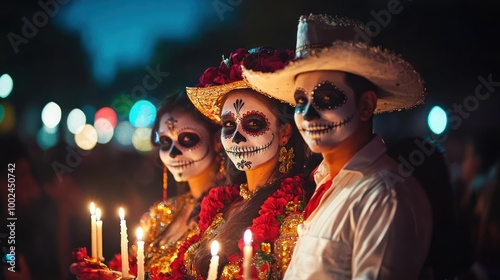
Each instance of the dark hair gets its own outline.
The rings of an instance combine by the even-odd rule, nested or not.
[[[289,171],[269,186],[258,191],[255,196],[248,200],[231,206],[227,215],[227,220],[220,228],[216,238],[221,243],[221,247],[224,251],[220,255],[220,268],[223,268],[228,262],[227,256],[234,254],[239,250],[238,243],[242,236],[245,229],[252,224],[253,219],[257,218],[259,209],[266,199],[272,195],[281,185],[282,179],[301,174],[304,170],[304,164],[306,161],[307,148],[293,121],[293,108],[289,105],[267,97],[254,91],[249,91],[249,95],[254,96],[267,106],[277,117],[280,125],[288,123],[292,124],[292,135],[287,143],[288,149],[293,147],[295,154],[294,161],[295,163]],[[212,241],[207,239],[202,241],[194,258],[194,262],[199,274],[205,277],[208,272],[210,257],[210,252],[208,244]],[[237,171],[231,161],[227,160],[232,167],[230,173],[228,165],[228,173],[233,183],[243,183],[242,178],[246,178],[244,171]],[[220,103],[223,104],[224,100]]]
[[[344,80],[347,85],[353,89],[355,95],[356,101],[357,102],[359,102],[359,98],[364,92],[372,90],[373,91],[378,95],[378,93],[377,86],[375,85],[367,79],[361,76],[352,73],[346,72],[344,72],[345,74]]]
[[[209,132],[214,133],[219,130],[219,126],[212,122],[198,111],[191,102],[188,97],[185,91],[174,91],[166,96],[157,112],[155,121],[152,130],[150,140],[153,145],[158,146],[158,144],[156,141],[156,134],[159,128],[159,124],[162,116],[166,113],[174,111],[184,112],[189,113],[198,120],[206,127]]]

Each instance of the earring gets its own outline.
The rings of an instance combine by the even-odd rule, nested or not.
[[[279,169],[280,173],[285,174],[287,174],[292,167],[294,163],[293,159],[295,155],[294,156],[294,152],[293,147],[288,150],[287,149],[284,143],[283,145],[280,149],[279,154],[279,159],[278,159],[280,163]]]
[[[163,201],[166,201],[167,199],[167,187],[168,175],[166,166],[164,166],[163,171]]]
[[[220,165],[219,164],[219,169],[216,177],[219,182],[225,182],[226,178],[225,162],[226,160],[224,154],[221,152],[219,152],[218,160]]]

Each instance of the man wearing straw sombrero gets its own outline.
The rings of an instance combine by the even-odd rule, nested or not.
[[[373,130],[373,114],[411,108],[423,102],[425,92],[421,78],[411,65],[393,53],[369,45],[365,42],[355,42],[360,30],[364,30],[363,26],[355,21],[323,15],[301,16],[298,27],[296,54],[297,58],[283,69],[272,73],[266,73],[244,70],[243,74],[248,83],[254,88],[295,106],[295,122],[306,142],[313,152],[322,154],[324,159],[315,172],[316,190],[304,213],[305,222],[298,227],[299,238],[284,279],[417,279],[425,261],[430,244],[432,227],[431,208],[423,189],[413,176],[404,177],[399,173],[398,164],[387,155],[385,143]]]

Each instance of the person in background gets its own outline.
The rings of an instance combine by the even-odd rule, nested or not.
[[[500,150],[497,146],[500,140],[496,131],[483,131],[470,136],[466,139],[464,150],[464,157],[461,166],[461,181],[456,183],[458,216],[464,231],[469,235],[468,245],[472,255],[477,249],[477,244],[480,219],[477,215],[476,211],[479,193],[482,192],[482,188],[486,185],[485,182],[488,173],[494,164],[498,156],[500,156]]]
[[[426,151],[425,156],[418,165],[412,165],[407,167],[407,171],[411,173],[419,182],[425,191],[429,199],[432,209],[432,239],[431,244],[424,268],[421,273],[420,279],[452,279],[456,277],[462,267],[466,266],[464,253],[458,238],[462,235],[458,231],[457,226],[456,215],[453,198],[453,191],[449,171],[449,167],[442,148],[429,140],[419,137],[409,137],[387,142],[388,154],[390,156],[402,166],[406,163],[412,162],[410,158],[417,152],[422,152],[422,146],[424,146]]]

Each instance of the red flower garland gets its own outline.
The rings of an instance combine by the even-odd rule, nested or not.
[[[296,205],[301,204],[303,196],[303,188],[304,180],[299,176],[286,178],[282,181],[279,189],[264,202],[259,211],[259,217],[255,218],[252,224],[249,228],[252,232],[254,253],[262,249],[261,244],[265,242],[272,244],[278,237],[282,221],[287,215],[300,213],[302,209],[295,208],[291,209],[286,207],[291,201]],[[179,248],[178,257],[171,265],[172,271],[171,279],[185,279],[186,264],[184,260],[184,254],[189,247],[200,240],[204,232],[210,225],[216,215],[224,210],[229,205],[241,199],[238,188],[234,186],[230,187],[220,187],[211,189],[209,193],[202,202],[202,210],[199,224],[200,232],[192,237]],[[239,242],[240,254],[228,256],[228,261],[233,262],[243,257],[243,250],[244,242],[242,237]],[[156,275],[152,272],[150,280],[161,280],[166,279],[164,275]],[[258,273],[253,270],[253,274]]]
[[[264,72],[272,72],[284,68],[295,56],[294,51],[289,50],[281,51],[271,48],[260,47],[248,50],[241,48],[238,49],[220,63],[219,67],[211,67],[207,68],[199,79],[199,83],[194,87],[206,87],[226,84],[237,81],[243,80],[241,64],[243,65],[248,69]]]

